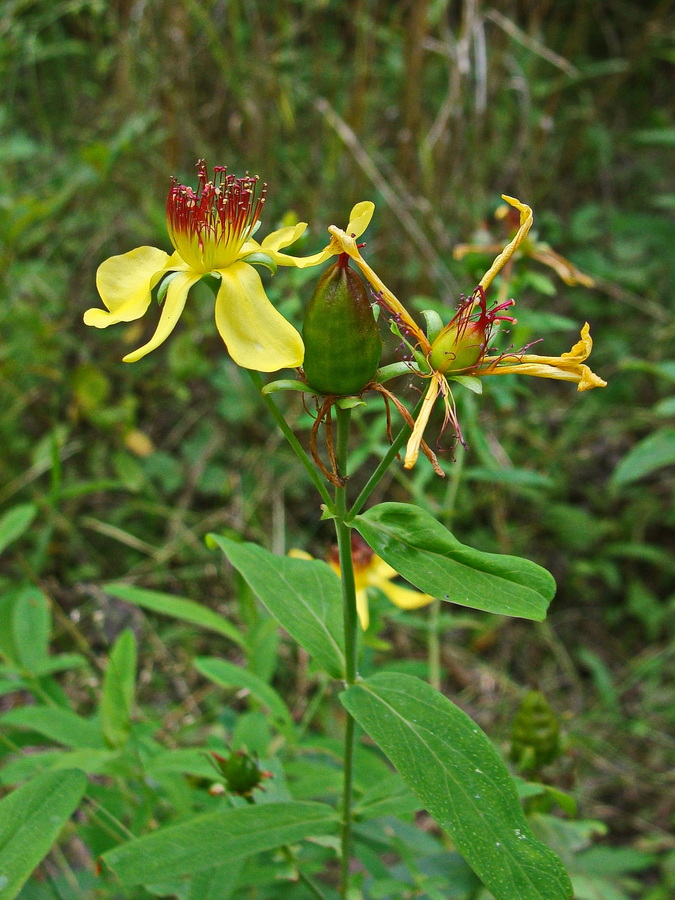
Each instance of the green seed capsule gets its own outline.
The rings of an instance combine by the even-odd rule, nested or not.
[[[430,364],[435,370],[445,374],[455,372],[460,374],[469,370],[478,363],[485,351],[486,343],[485,329],[482,322],[470,322],[457,325],[452,323],[443,330],[433,343],[430,358]]]
[[[348,265],[349,260],[347,254],[342,254],[336,263],[323,274],[308,305],[303,326],[303,337],[305,352],[303,367],[308,384],[316,390],[326,395],[347,396],[359,393],[372,381],[380,362],[382,342],[363,281]]]

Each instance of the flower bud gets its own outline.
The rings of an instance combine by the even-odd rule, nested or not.
[[[558,720],[542,692],[532,690],[525,695],[513,720],[510,757],[524,771],[536,771],[543,766],[555,761],[561,755],[560,738],[560,728]]]
[[[308,385],[323,394],[345,396],[358,393],[372,381],[380,361],[382,342],[363,280],[348,266],[349,258],[343,253],[336,263],[323,274],[308,305],[303,326],[303,338],[305,349],[303,368]]]
[[[232,793],[246,797],[250,797],[254,788],[261,787],[263,779],[271,777],[270,773],[262,770],[257,759],[240,750],[233,753],[227,758],[216,753],[212,753],[218,769],[226,781],[227,789]]]

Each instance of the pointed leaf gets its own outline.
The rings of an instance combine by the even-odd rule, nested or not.
[[[258,676],[248,670],[224,660],[206,657],[200,657],[195,660],[195,666],[200,673],[222,687],[233,688],[245,688],[266,706],[272,716],[281,727],[285,734],[292,739],[294,734],[294,724],[286,705],[277,692]]]
[[[115,597],[138,606],[221,634],[246,649],[246,640],[227,619],[205,606],[193,601],[173,595],[119,583],[105,585],[105,591]]]
[[[463,545],[429,513],[410,504],[383,503],[356,517],[354,521],[355,526],[373,550],[400,574],[423,592],[453,603],[498,614],[541,620],[545,618],[547,607],[555,592],[555,580],[545,569],[528,560],[506,555],[487,553]]]
[[[558,857],[536,839],[523,813],[514,784],[504,763],[487,737],[469,717],[428,684],[412,676],[381,673],[351,687],[341,695],[342,702],[356,720],[387,754],[404,780],[443,828],[449,833],[457,847],[497,900],[567,900],[572,897],[571,884]]]
[[[98,723],[83,718],[66,708],[41,706],[16,707],[0,716],[0,724],[13,726],[36,732],[53,741],[72,748],[103,748],[104,746]]]
[[[110,654],[104,677],[100,710],[102,731],[107,744],[113,748],[119,748],[125,745],[130,735],[136,673],[136,643],[134,635],[130,629],[125,629],[117,639]]]
[[[86,789],[87,778],[81,771],[61,770],[43,774],[14,791],[0,802],[0,899],[9,900],[16,897],[31,874],[50,850],[61,830],[76,808]]]
[[[31,586],[23,589],[15,596],[12,620],[14,644],[21,665],[33,674],[48,661],[49,651],[49,640],[51,628],[51,617],[49,603],[45,595],[38,589]]]
[[[7,511],[0,519],[0,553],[11,543],[20,537],[29,527],[37,513],[37,507],[32,503],[18,505]]]
[[[675,463],[675,428],[667,427],[654,432],[636,444],[619,462],[612,476],[613,483],[619,488],[649,475],[661,468]]]
[[[336,815],[332,808],[324,804],[308,802],[283,802],[236,808],[227,808],[201,815],[175,825],[167,827],[104,853],[102,859],[115,873],[124,886],[150,884],[170,878],[190,875],[227,864],[263,851],[311,837],[334,833],[338,825]]]
[[[335,678],[343,678],[345,669],[341,587],[339,579],[327,564],[318,560],[305,560],[278,556],[252,543],[240,543],[211,533],[206,540],[210,546],[220,548],[260,600],[288,633],[315,658],[316,662]]]

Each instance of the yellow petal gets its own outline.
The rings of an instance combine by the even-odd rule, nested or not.
[[[133,362],[137,361],[162,344],[172,332],[184,308],[189,290],[203,275],[189,271],[179,273],[170,283],[162,307],[160,319],[156,330],[151,340],[137,350],[123,357],[123,362]]]
[[[394,605],[402,609],[409,610],[416,609],[428,605],[433,602],[434,598],[427,594],[393,584],[388,583],[380,588]]]
[[[369,579],[369,583],[373,586],[382,588],[382,584],[398,576],[397,571],[376,554],[373,554],[367,568]]]
[[[314,560],[314,557],[309,553],[298,548],[293,548],[289,550],[287,555],[292,558],[300,559],[305,560]]]
[[[303,234],[307,227],[307,223],[301,222],[293,226],[285,227],[273,232],[263,239],[261,246],[262,251],[270,253],[279,250],[294,243]]]
[[[217,328],[232,358],[240,367],[269,372],[300,366],[304,357],[304,346],[300,334],[275,308],[266,296],[260,277],[252,266],[240,261],[219,271],[221,284],[216,300],[215,315]]]
[[[96,277],[97,289],[108,311],[93,307],[84,313],[84,323],[101,329],[113,324],[136,320],[144,314],[150,304],[152,288],[166,269],[170,258],[164,251],[148,246],[142,246],[119,256],[114,256],[106,260],[99,266]]]
[[[366,589],[361,589],[356,591],[356,604],[357,612],[362,629],[366,631],[369,625],[369,613],[367,591]]]
[[[346,229],[346,233],[351,236],[357,238],[364,233],[371,221],[374,213],[375,207],[374,203],[370,201],[361,201],[354,206],[351,211],[348,225]]]
[[[293,266],[299,268],[304,268],[316,265],[329,258],[330,254],[322,252],[306,257],[298,257],[280,252],[281,248],[292,245],[304,232],[308,224],[302,222],[292,226],[286,227],[274,232],[266,237],[258,247],[255,241],[248,241],[242,248],[240,255],[244,262],[247,253],[260,251],[271,256],[278,265]]]

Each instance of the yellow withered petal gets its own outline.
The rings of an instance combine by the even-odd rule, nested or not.
[[[545,356],[525,353],[519,356],[485,357],[484,362],[486,367],[475,373],[481,376],[511,374],[526,375],[576,383],[578,392],[606,386],[606,382],[594,373],[584,363],[590,354],[593,346],[589,323],[585,323],[580,334],[580,339],[571,350],[558,357]]]
[[[143,246],[121,255],[110,257],[99,266],[96,277],[97,289],[108,311],[93,307],[84,313],[85,324],[99,328],[104,328],[116,323],[133,321],[143,316],[151,302],[151,290],[173,261],[166,252],[153,247]]]
[[[501,198],[518,210],[520,214],[520,227],[512,240],[496,258],[479,283],[485,292],[494,278],[513,255],[527,235],[533,222],[533,213],[531,208],[515,198],[503,194]]]
[[[173,331],[184,308],[189,290],[202,277],[201,273],[188,272],[181,272],[171,280],[163,304],[159,322],[154,335],[147,343],[137,350],[125,356],[122,362],[135,362],[142,358],[163,343]]]
[[[234,362],[241,367],[267,372],[300,366],[304,357],[304,346],[300,334],[275,308],[266,296],[260,277],[253,267],[241,261],[220,270],[221,284],[216,300],[215,311],[216,326]]]
[[[404,468],[409,469],[413,468],[417,460],[425,429],[428,422],[434,405],[440,391],[443,376],[435,373],[430,380],[422,406],[407,444],[404,462]]]
[[[329,231],[332,236],[330,246],[333,254],[345,253],[352,259],[383,305],[392,313],[399,325],[403,326],[416,340],[421,350],[426,354],[430,352],[431,346],[425,333],[417,324],[395,295],[391,292],[361,255],[356,239],[335,226],[330,226]]]

